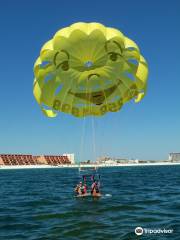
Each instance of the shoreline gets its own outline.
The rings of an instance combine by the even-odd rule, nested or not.
[[[21,169],[41,169],[58,168],[92,168],[117,167],[130,167],[147,166],[167,166],[176,165],[180,165],[180,162],[159,162],[155,163],[138,163],[116,164],[84,164],[62,165],[43,165],[45,164],[39,165],[0,165],[0,170],[4,170]]]

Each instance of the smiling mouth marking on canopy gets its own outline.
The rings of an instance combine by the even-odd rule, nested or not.
[[[117,88],[120,84],[124,84],[123,83],[119,78],[117,83],[113,86],[104,90],[100,91],[98,91],[90,93],[75,93],[70,90],[69,93],[69,94],[74,95],[74,96],[79,98],[90,102],[94,104],[99,105],[103,104],[106,98],[110,96]]]

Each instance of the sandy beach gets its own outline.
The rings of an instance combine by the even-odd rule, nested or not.
[[[0,167],[1,170],[8,169],[6,170],[19,169],[28,169],[53,168],[90,168],[96,168],[113,167],[130,167],[147,166],[165,166],[176,165],[180,165],[180,162],[158,162],[156,163],[135,163],[119,164],[121,163],[115,164],[85,164],[81,165],[77,164],[65,165],[44,165],[46,164],[38,165],[12,165],[8,166],[2,165]]]

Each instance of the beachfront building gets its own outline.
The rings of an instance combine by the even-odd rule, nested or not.
[[[174,153],[169,153],[169,161],[176,162],[180,162],[180,153],[176,153],[172,152]]]
[[[28,154],[29,155],[21,154],[0,154],[0,165],[5,165],[9,166],[14,165],[12,166],[25,165],[67,165],[71,164],[71,162],[67,155],[47,155],[35,156]]]
[[[26,155],[24,154],[0,154],[0,161],[1,165],[34,165],[38,164],[37,157],[37,156],[35,157],[31,155],[27,154]]]
[[[113,164],[111,165],[116,164],[121,164],[134,163],[138,163],[138,160],[136,159],[129,159],[131,160],[124,158],[112,157],[102,156],[104,157],[100,157],[97,159],[97,163],[102,164],[111,164],[109,165]]]
[[[67,156],[67,157],[71,163],[71,164],[75,164],[75,154],[73,153],[64,153],[63,156]]]

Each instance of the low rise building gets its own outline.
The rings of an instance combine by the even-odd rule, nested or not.
[[[117,163],[121,164],[134,163],[134,160],[130,160],[123,158],[110,157],[104,156],[106,157],[100,157],[97,159],[97,163],[102,164],[119,164]]]

